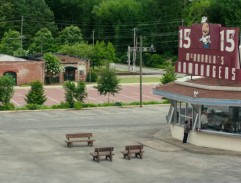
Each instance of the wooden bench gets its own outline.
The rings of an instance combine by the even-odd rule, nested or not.
[[[109,158],[110,161],[112,161],[112,156],[114,155],[113,153],[114,147],[104,147],[100,148],[95,148],[95,151],[92,153],[89,154],[93,156],[93,160],[97,160],[98,163],[100,160],[100,156],[105,156],[107,160]]]
[[[92,137],[92,133],[78,133],[74,134],[66,134],[66,138],[65,142],[67,143],[67,147],[72,147],[74,142],[87,142],[87,145],[89,145],[93,146],[93,142],[96,140],[92,139],[89,139]],[[87,139],[84,139],[85,138]]]
[[[135,154],[135,157],[138,157],[139,156],[141,160],[143,157],[143,153],[144,153],[143,149],[143,145],[128,145],[130,146],[126,146],[124,151],[122,151],[122,153],[125,159],[127,156],[130,161],[131,155],[131,154]]]

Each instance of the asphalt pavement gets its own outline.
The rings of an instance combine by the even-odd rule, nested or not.
[[[221,152],[218,150],[207,148],[201,148],[187,144],[183,145],[180,141],[174,140],[170,135],[169,126],[165,121],[165,117],[169,109],[169,105],[152,105],[141,108],[137,107],[124,107],[95,108],[80,110],[64,110],[32,111],[0,112],[0,142],[1,146],[0,151],[0,183],[91,183],[95,182],[132,183],[140,182],[147,183],[226,183],[241,183],[241,155],[230,152]],[[64,142],[66,133],[75,133],[77,132],[91,132],[96,140],[93,147],[89,147],[84,143],[74,144],[74,148],[68,148]],[[113,162],[103,159],[98,163],[94,162],[89,153],[93,151],[95,147],[104,147],[107,146],[114,146],[114,154]],[[124,146],[133,144],[144,144],[144,157],[142,160],[134,157],[130,160],[124,159],[120,151],[124,150]]]

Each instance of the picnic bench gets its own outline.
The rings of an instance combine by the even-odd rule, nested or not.
[[[111,162],[112,160],[112,156],[114,155],[113,153],[114,147],[103,147],[99,148],[95,148],[94,152],[89,154],[93,156],[93,160],[97,160],[98,163],[100,160],[100,156],[105,156],[106,159],[110,158],[109,159]]]
[[[122,153],[125,159],[127,156],[130,161],[131,155],[131,154],[135,154],[135,157],[138,157],[139,156],[141,160],[143,157],[143,153],[144,153],[143,149],[143,145],[130,145],[126,146],[124,151],[122,151]]]
[[[72,147],[74,142],[87,142],[88,147],[89,145],[93,146],[93,142],[96,140],[92,139],[91,140],[92,134],[93,133],[76,133],[74,134],[66,134],[66,138],[65,142],[67,143],[67,147]]]

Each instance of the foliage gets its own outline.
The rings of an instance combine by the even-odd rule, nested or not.
[[[82,34],[80,28],[76,26],[70,25],[72,26],[69,26],[62,30],[59,34],[58,41],[59,45],[73,45],[79,43],[81,43],[83,40]]]
[[[240,29],[241,25],[241,10],[240,12],[241,5],[241,1],[239,0],[211,0],[209,9],[208,10],[208,17],[210,22],[215,23],[219,23],[229,27],[237,27],[237,25]]]
[[[6,54],[10,55],[14,55],[14,51],[15,52],[21,48],[21,46],[20,33],[16,31],[9,30],[8,32],[5,32],[3,37],[1,41],[0,48],[0,52]]]
[[[52,54],[48,53],[46,53],[43,57],[43,58],[45,61],[45,72],[46,76],[50,78],[50,83],[52,83],[52,81],[53,77],[59,75],[59,74],[62,70],[61,68],[61,64],[59,58]]]
[[[176,80],[176,76],[175,69],[172,65],[168,65],[166,68],[166,73],[164,74],[163,75],[160,81],[161,81],[162,84],[165,84]]]
[[[14,89],[15,81],[13,77],[9,75],[5,75],[0,77],[0,105],[3,105],[4,106],[9,104],[11,99],[12,98],[14,93]]]
[[[70,81],[66,81],[63,86],[64,86],[65,92],[65,101],[66,101],[72,109],[74,106],[75,101],[81,102],[83,103],[85,98],[87,97],[86,88],[86,86],[84,82],[80,80],[80,81],[77,82],[77,86],[75,83],[75,82]]]
[[[42,28],[36,33],[32,43],[29,48],[30,53],[41,53],[54,52],[56,51],[56,47],[54,39],[52,35],[51,31],[50,31],[46,28]]]
[[[94,47],[95,46],[84,43],[77,43],[79,44],[69,45],[63,45],[59,51],[57,52],[64,54],[66,54],[76,56],[87,59],[88,60],[93,57],[94,53]]]
[[[14,110],[15,108],[15,106],[11,103],[6,103],[8,104],[0,105],[0,109],[1,111],[10,110]]]
[[[97,86],[94,87],[98,90],[101,95],[108,95],[108,102],[109,104],[109,100],[110,94],[114,96],[117,93],[121,90],[119,83],[120,82],[115,71],[115,70],[108,68],[104,69],[103,69],[99,72],[99,76],[97,82]]]
[[[202,17],[206,15],[207,15],[208,7],[209,9],[211,0],[194,0],[196,1],[188,2],[187,3],[184,9],[183,14],[184,20],[186,25],[190,26],[195,23],[200,23]]]
[[[91,59],[93,66],[97,66],[108,65],[110,61],[111,62],[115,61],[116,57],[115,53],[115,49],[113,45],[109,41],[106,45],[106,43],[102,41],[102,42],[97,41],[94,47],[94,54],[93,54]]]
[[[78,110],[79,110],[83,108],[83,103],[81,102],[75,102],[74,104],[74,108]]]
[[[23,28],[23,37],[24,45],[26,45],[25,49],[28,47],[33,38],[34,34],[42,28],[45,27],[52,31],[56,31],[56,28],[54,20],[54,15],[46,3],[45,0],[1,0],[0,7],[2,7],[4,12],[5,20],[4,24],[5,24],[4,28],[1,30],[0,28],[0,36],[2,35],[1,31],[5,32],[7,30],[10,28],[15,30],[19,32],[21,32],[21,27]],[[23,22],[21,22],[22,17],[23,18]],[[20,25],[23,23],[23,26]]]
[[[25,100],[27,104],[34,104],[30,107],[34,108],[35,105],[43,105],[44,103],[47,99],[44,93],[44,91],[43,84],[39,81],[35,81],[31,83],[31,87],[30,91],[26,94],[26,96]]]
[[[91,69],[90,68],[90,73],[89,71],[86,77],[86,81],[89,82],[96,82],[98,78],[98,76],[95,70]]]

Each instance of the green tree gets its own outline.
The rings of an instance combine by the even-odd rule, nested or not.
[[[82,34],[80,28],[76,26],[70,25],[72,26],[69,26],[64,29],[59,33],[58,42],[60,46],[63,45],[73,45],[79,43],[81,43],[83,40]]]
[[[54,55],[50,53],[46,53],[43,57],[43,58],[45,62],[45,75],[50,78],[50,83],[52,83],[52,81],[53,77],[58,76],[62,69],[61,68],[61,63],[59,59],[59,58]]]
[[[160,81],[161,81],[162,84],[164,84],[175,81],[176,80],[176,76],[175,69],[170,63],[168,66],[167,64],[165,71],[166,69],[166,73],[164,74],[163,75]]]
[[[51,32],[46,28],[41,28],[36,34],[34,38],[34,40],[32,44],[30,45],[29,49],[30,53],[40,53],[55,52],[56,48],[55,42]]]
[[[13,77],[9,75],[5,75],[0,77],[0,103],[3,105],[7,105],[9,104],[12,97],[14,93],[14,89],[15,81]]]
[[[210,22],[215,23],[223,24],[223,25],[231,27],[241,27],[241,10],[240,12],[241,5],[241,1],[239,0],[210,0],[210,6],[208,9],[208,18]]]
[[[194,0],[196,1],[187,2],[185,7],[183,13],[184,20],[186,25],[190,26],[195,23],[197,22],[200,23],[201,19],[203,16],[207,16],[208,8],[209,10],[211,0]]]
[[[70,45],[63,45],[59,51],[58,52],[63,54],[67,54],[71,55],[76,56],[87,59],[87,60],[91,59],[94,55],[95,54],[94,50],[94,46],[92,45],[91,45],[84,43],[78,43],[80,44]]]
[[[17,31],[21,32],[21,23],[23,23],[23,35],[25,39],[23,39],[24,43],[24,48],[26,49],[33,40],[34,35],[40,30],[45,27],[46,28],[52,32],[57,33],[57,30],[54,19],[54,15],[46,3],[45,0],[8,0],[12,2],[13,6],[13,10],[14,10],[11,15],[11,16],[7,18],[15,21],[9,21],[7,25],[7,26],[12,27],[14,27]],[[21,21],[23,16],[23,22]]]
[[[16,31],[10,30],[7,32],[5,32],[3,37],[1,41],[0,49],[1,53],[7,54],[10,55],[14,55],[14,51],[15,52],[20,49],[21,49],[21,46],[20,33]]]
[[[39,81],[35,81],[31,83],[31,87],[30,91],[26,94],[26,96],[25,100],[27,104],[30,104],[43,105],[44,103],[47,99],[44,93],[44,91],[43,84]]]
[[[76,86],[75,82],[69,81],[64,82],[65,96],[65,100],[69,105],[71,108],[75,106],[74,105],[75,101],[81,102],[83,103],[85,98],[87,97],[86,86],[84,82],[80,80],[80,82],[79,80]]]
[[[115,70],[107,68],[106,69],[102,69],[99,73],[99,77],[97,81],[97,86],[94,87],[99,91],[100,95],[108,95],[108,101],[109,103],[109,99],[110,95],[114,95],[113,96],[121,90],[119,83],[120,81],[117,77]]]
[[[108,42],[106,45],[103,41],[101,42],[97,41],[94,47],[94,56],[93,54],[91,60],[93,64],[93,66],[99,66],[106,65],[110,62],[114,62],[116,59],[115,49],[112,43]]]
[[[2,37],[3,33],[7,31],[8,30],[8,26],[6,26],[7,24],[7,19],[12,15],[13,11],[13,6],[12,2],[11,2],[8,0],[0,0],[0,37]]]

